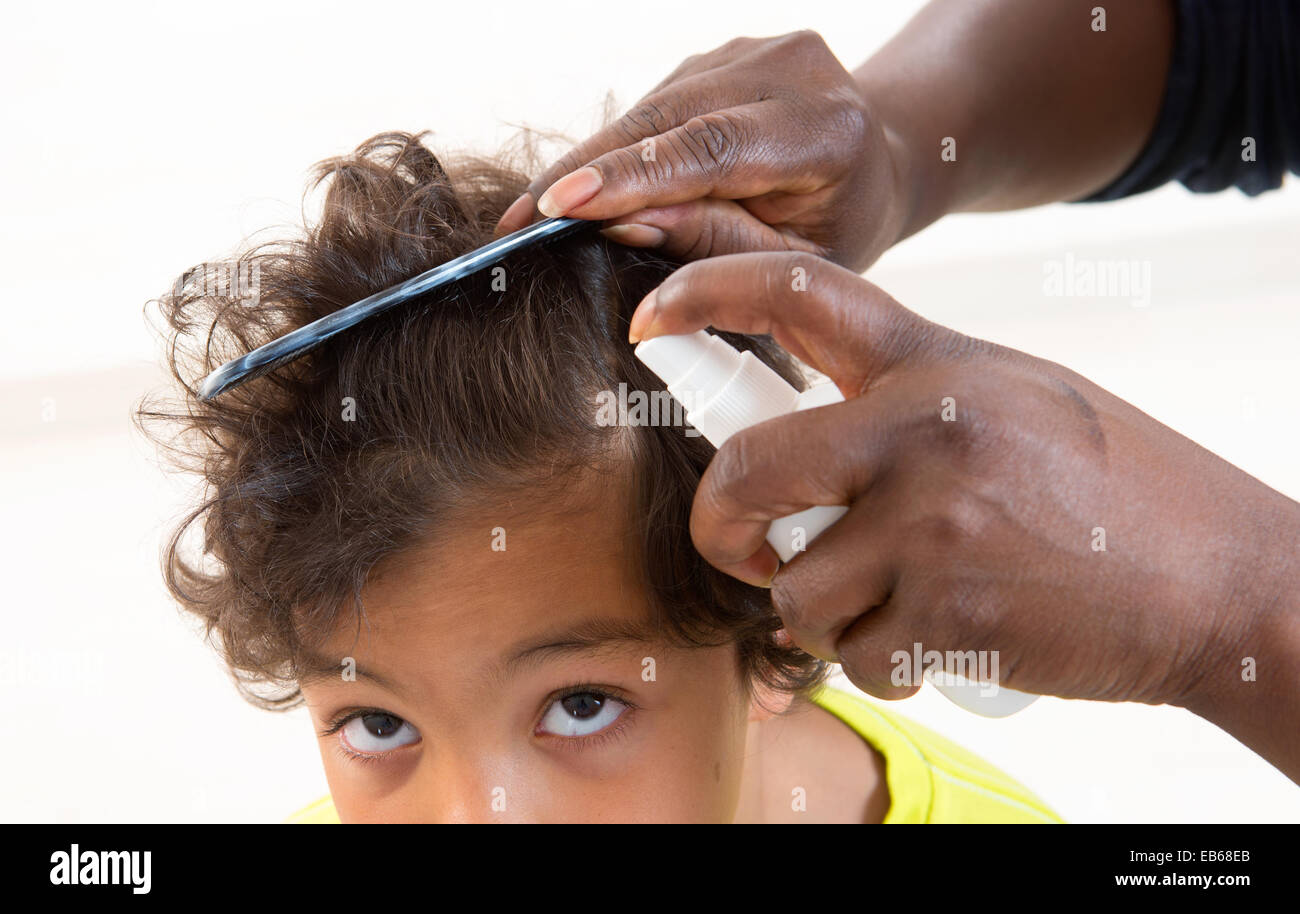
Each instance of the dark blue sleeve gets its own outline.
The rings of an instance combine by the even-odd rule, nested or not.
[[[1154,131],[1136,161],[1113,183],[1080,202],[1106,201],[1141,193],[1176,179],[1195,192],[1218,192],[1232,185],[1251,196],[1280,187],[1286,172],[1300,173],[1300,0],[1177,0],[1175,45],[1164,98]],[[1243,159],[1244,139],[1254,138],[1254,161]]]

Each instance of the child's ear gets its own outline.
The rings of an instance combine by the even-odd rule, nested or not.
[[[751,690],[753,694],[751,699],[748,721],[753,722],[761,722],[783,713],[791,707],[795,696],[789,692],[778,691],[760,682],[754,682]]]

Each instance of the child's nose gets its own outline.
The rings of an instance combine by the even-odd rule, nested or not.
[[[419,794],[424,820],[437,823],[462,824],[520,823],[529,820],[524,811],[524,791],[514,789],[501,765],[495,764],[489,759],[456,755],[445,751],[419,774],[422,782]]]

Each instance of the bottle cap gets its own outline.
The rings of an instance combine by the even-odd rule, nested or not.
[[[725,440],[741,429],[790,412],[796,407],[798,391],[750,352],[741,353],[720,337],[702,330],[689,334],[656,337],[639,343],[635,350],[636,356],[664,381],[670,394],[687,410],[687,419],[716,447],[720,447]]]

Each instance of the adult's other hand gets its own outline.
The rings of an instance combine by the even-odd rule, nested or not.
[[[861,271],[897,240],[906,220],[899,159],[854,79],[814,31],[802,31],[774,38],[741,38],[687,60],[621,118],[573,149],[536,179],[499,221],[498,235],[524,227],[538,214],[606,221],[608,236],[632,246],[654,247],[683,260],[752,250],[797,250],[819,254]]]

